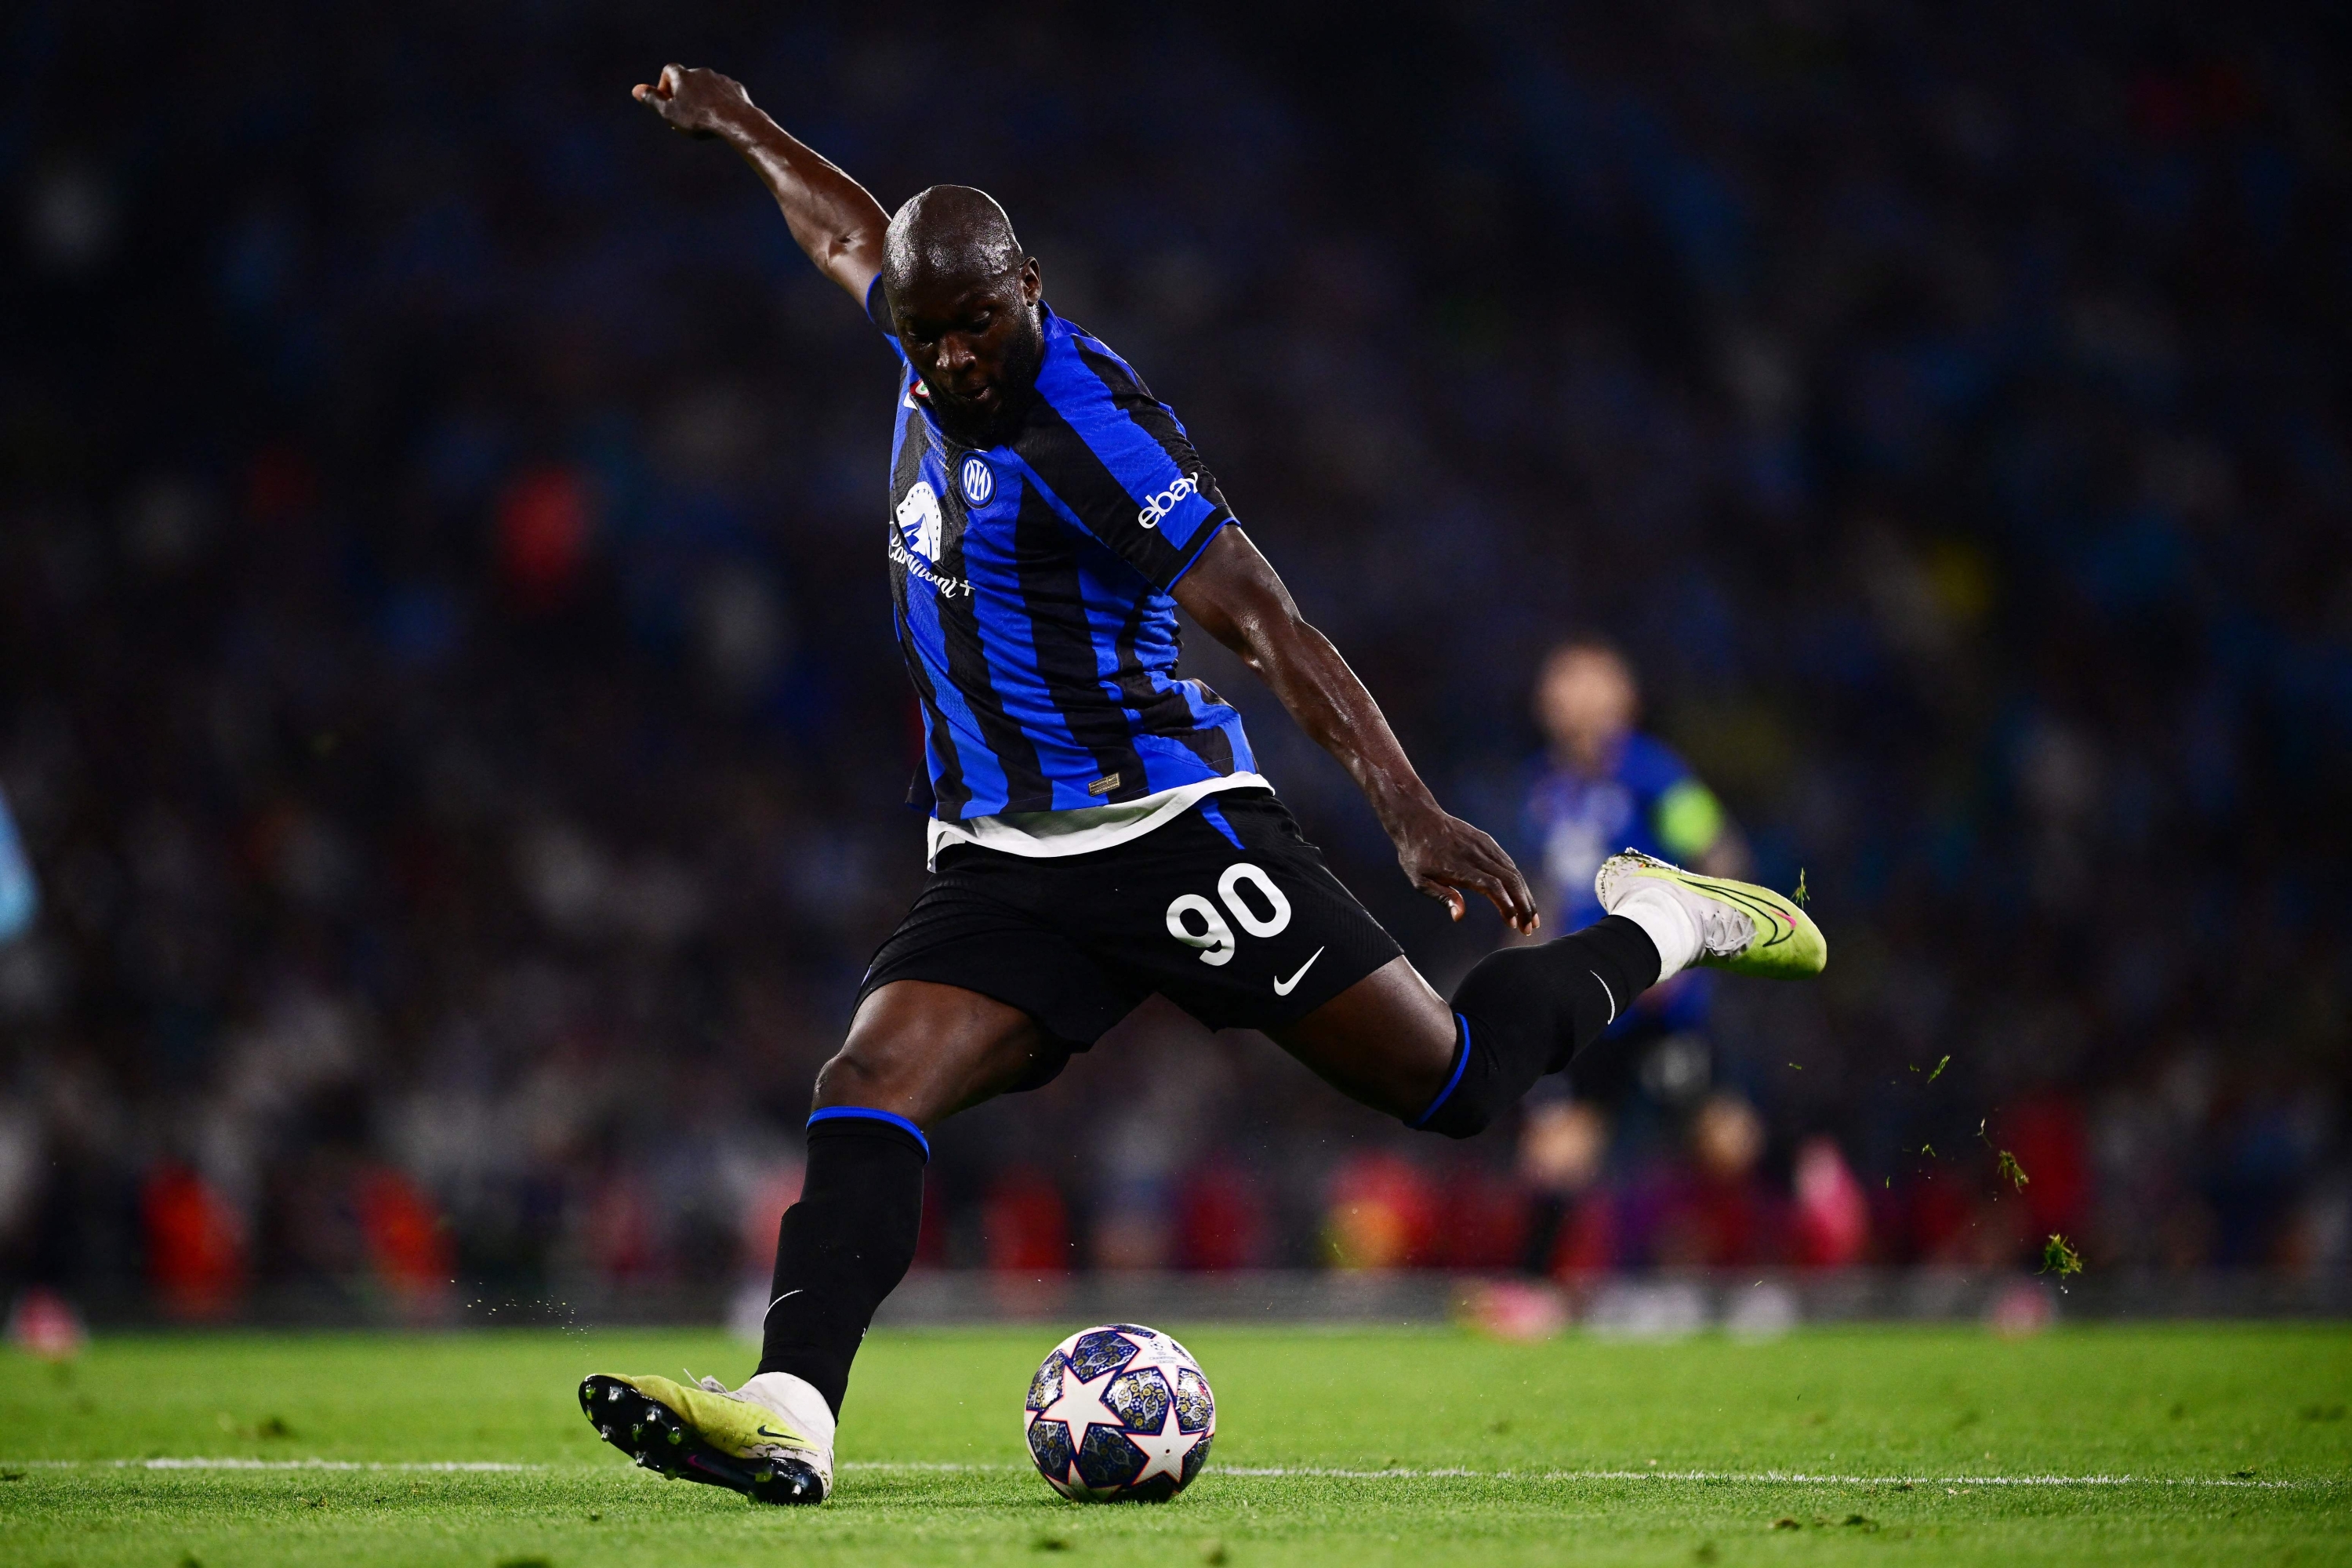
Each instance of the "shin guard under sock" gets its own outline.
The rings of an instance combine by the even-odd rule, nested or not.
[[[801,1198],[782,1216],[759,1373],[787,1372],[813,1384],[838,1415],[853,1359],[877,1307],[905,1275],[916,1254],[928,1143],[912,1123],[883,1112],[830,1107],[813,1115],[807,1131],[807,1160]]]
[[[1595,1040],[1633,1000],[1657,980],[1661,963],[1656,947],[1641,927],[1622,917],[1612,915],[1580,931],[1538,945],[1501,949],[1481,960],[1463,981],[1452,998],[1460,1033],[1448,1087],[1410,1125],[1461,1139],[1474,1135],[1518,1100],[1540,1076],[1565,1068],[1576,1052]]]

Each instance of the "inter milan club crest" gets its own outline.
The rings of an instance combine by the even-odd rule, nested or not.
[[[992,495],[994,485],[992,471],[985,458],[977,453],[964,458],[960,469],[960,482],[967,501],[973,507],[985,507]]]

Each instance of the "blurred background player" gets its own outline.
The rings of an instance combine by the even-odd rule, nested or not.
[[[1597,869],[1610,855],[1629,848],[1717,877],[1745,877],[1749,862],[1747,847],[1717,797],[1672,748],[1639,729],[1641,692],[1630,662],[1612,643],[1581,636],[1555,647],[1541,666],[1534,699],[1535,714],[1549,743],[1525,807],[1527,839],[1538,847],[1543,903],[1570,931],[1601,917],[1592,885]],[[1612,1036],[1703,1028],[1710,981],[1700,973],[1687,971],[1649,993],[1612,1027]]]
[[[1721,877],[1747,875],[1748,849],[1717,797],[1672,748],[1639,729],[1641,693],[1631,662],[1615,645],[1597,636],[1579,636],[1555,646],[1540,665],[1532,702],[1547,744],[1525,805],[1524,840],[1535,852],[1541,899],[1571,931],[1600,917],[1593,876],[1608,856],[1628,848]],[[1576,1151],[1566,1165],[1583,1173],[1576,1187],[1588,1184],[1598,1169],[1605,1124],[1591,1103],[1570,1114],[1568,1080],[1587,1101],[1620,1102],[1640,1079],[1656,1110],[1692,1100],[1706,1088],[1709,1064],[1705,1035],[1712,977],[1687,969],[1648,992],[1620,1017],[1592,1051],[1580,1055],[1567,1080],[1546,1080],[1528,1104],[1521,1156],[1535,1199],[1524,1262],[1531,1272],[1548,1272],[1554,1263],[1571,1194],[1544,1174],[1563,1163],[1559,1147]],[[1650,1118],[1635,1118],[1637,1138]]]
[[[1552,908],[1571,922],[1599,909],[1592,891],[1593,876],[1608,856],[1628,847],[1715,876],[1738,876],[1748,869],[1748,850],[1717,798],[1683,759],[1659,740],[1636,729],[1642,701],[1636,676],[1623,654],[1607,640],[1586,637],[1561,643],[1548,655],[1538,675],[1533,709],[1548,742],[1541,774],[1528,797],[1527,816],[1532,835],[1541,847],[1541,864]]]

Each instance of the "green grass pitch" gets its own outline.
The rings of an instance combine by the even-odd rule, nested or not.
[[[745,1373],[743,1348],[696,1332],[497,1332],[413,1337],[331,1334],[104,1339],[67,1369],[0,1357],[0,1563],[221,1568],[291,1563],[519,1565],[987,1563],[1315,1564],[1824,1563],[2352,1563],[2352,1327],[2082,1327],[2016,1342],[1949,1327],[1818,1330],[1757,1345],[1708,1336],[1662,1345],[1570,1337],[1538,1345],[1497,1345],[1453,1332],[1170,1328],[1200,1355],[1218,1394],[1220,1431],[1209,1472],[1168,1506],[1093,1507],[1060,1501],[1030,1471],[1018,1438],[1020,1394],[1055,1329],[876,1333],[861,1357],[844,1429],[838,1491],[820,1510],[755,1509],[730,1493],[641,1474],[595,1440],[574,1405],[575,1381],[588,1370]],[[243,1468],[157,1466],[189,1458],[258,1461]]]

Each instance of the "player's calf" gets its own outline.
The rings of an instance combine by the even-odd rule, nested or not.
[[[1455,1055],[1446,1087],[1410,1124],[1459,1138],[1473,1136],[1518,1100],[1540,1076],[1561,1068],[1604,1031],[1641,993],[1694,963],[1785,979],[1819,973],[1826,963],[1826,940],[1801,909],[1768,889],[1727,879],[1702,877],[1629,850],[1603,863],[1595,888],[1608,916],[1591,927],[1540,946],[1503,949],[1480,961],[1452,998],[1459,1026]]]
[[[1502,949],[1482,959],[1458,986],[1452,1000],[1459,1030],[1449,1082],[1410,1125],[1456,1138],[1472,1137],[1517,1103],[1539,1077],[1560,1068],[1608,1027],[1622,1010],[1660,977],[1660,956],[1646,933],[1631,921],[1612,916],[1585,930],[1539,945]]]
[[[770,1304],[765,1316],[760,1373],[786,1373],[816,1389],[829,1411],[837,1415],[845,1394],[851,1363],[877,1307],[901,1279],[916,1255],[929,1143],[919,1128],[888,1112],[835,1105],[814,1111],[808,1125],[807,1161],[801,1198],[782,1216]]]

